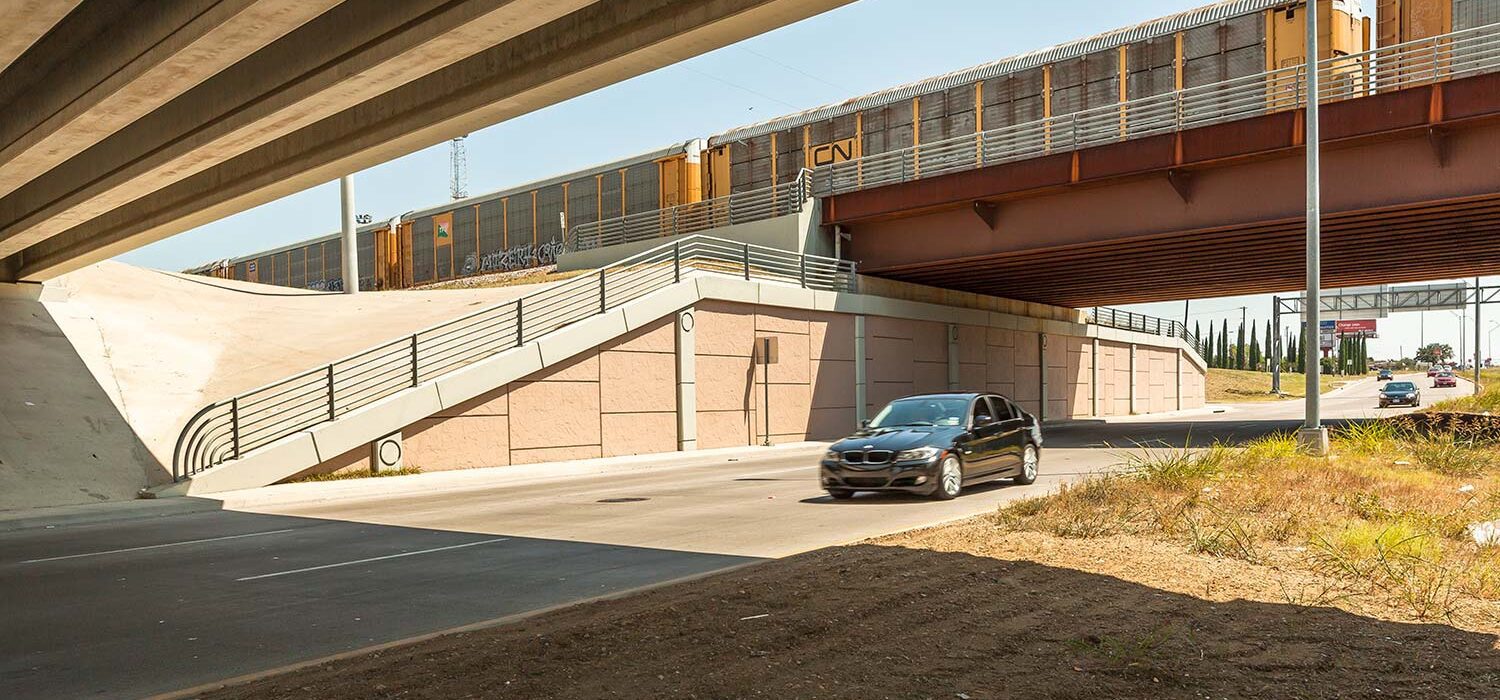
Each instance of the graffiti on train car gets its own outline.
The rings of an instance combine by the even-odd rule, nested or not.
[[[460,271],[461,275],[501,271],[508,271],[553,264],[564,249],[562,242],[549,240],[538,245],[528,243],[515,245],[507,249],[481,255],[472,252],[466,256]]]
[[[308,281],[306,288],[311,290],[320,291],[340,292],[343,291],[343,283],[342,279],[337,278],[322,280],[324,279]]]

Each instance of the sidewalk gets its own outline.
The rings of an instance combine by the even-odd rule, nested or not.
[[[701,468],[805,457],[812,466],[829,442],[799,442],[770,446],[746,446],[532,464],[443,471],[397,476],[283,484],[191,497],[175,497],[0,512],[0,532],[55,527],[275,505],[302,504],[336,500],[342,502],[433,492],[451,493],[515,484],[534,484],[579,477],[662,469]]]

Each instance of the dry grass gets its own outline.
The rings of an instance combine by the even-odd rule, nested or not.
[[[419,291],[486,288],[492,288],[549,283],[564,280],[593,271],[583,270],[557,272],[554,265],[504,272],[490,273],[423,285],[412,288]]]
[[[1314,574],[1329,582],[1317,590],[1287,590],[1287,599],[1316,606],[1351,599],[1393,607],[1402,615],[1417,619],[1445,619],[1461,613],[1469,602],[1491,611],[1500,599],[1500,547],[1480,548],[1465,529],[1469,523],[1500,519],[1500,465],[1494,444],[1479,444],[1447,435],[1418,436],[1375,421],[1336,430],[1333,440],[1335,457],[1317,458],[1299,454],[1291,434],[1274,435],[1235,446],[1219,445],[1209,449],[1161,448],[1136,452],[1111,473],[1063,487],[1054,495],[1024,500],[1002,509],[996,516],[1001,526],[1078,539],[1132,534],[1181,543],[1188,551]]]
[[[1206,393],[1209,403],[1231,403],[1257,401],[1271,401],[1304,397],[1305,393],[1305,374],[1282,372],[1282,388],[1284,393],[1280,395],[1271,393],[1271,374],[1267,372],[1227,369],[1208,369],[1207,374]],[[1324,393],[1341,384],[1358,378],[1320,375],[1320,384]]]
[[[309,475],[288,480],[284,483],[319,482],[410,475],[423,473],[419,467],[409,466],[398,469],[375,472],[365,469],[354,469]]]

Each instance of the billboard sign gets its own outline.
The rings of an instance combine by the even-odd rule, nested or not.
[[[1320,334],[1328,338],[1353,336],[1376,337],[1378,319],[1330,319],[1328,320],[1320,320]]]

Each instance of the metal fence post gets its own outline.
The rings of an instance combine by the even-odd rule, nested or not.
[[[607,268],[601,268],[599,274],[600,313],[604,313],[607,309],[606,286],[606,274]]]
[[[807,282],[807,278],[806,255],[799,255],[799,282],[801,287],[805,288],[808,286]]]
[[[518,347],[524,343],[523,299],[517,299],[516,304],[516,326],[517,340],[516,345]]]
[[[419,384],[418,338],[417,334],[412,334],[410,341],[411,371],[411,381],[413,388]]]
[[[238,403],[238,397],[231,398],[231,417],[232,437],[233,459],[240,459],[241,450],[240,445],[240,427]]]
[[[328,402],[328,412],[329,420],[334,420],[336,415],[335,399],[334,366],[330,364],[326,368]]]
[[[744,265],[743,272],[745,281],[751,279],[750,267],[751,263],[750,254],[750,246],[748,243],[743,245],[743,256]]]
[[[674,283],[681,281],[681,244],[680,241],[673,243],[673,256],[674,278]]]

